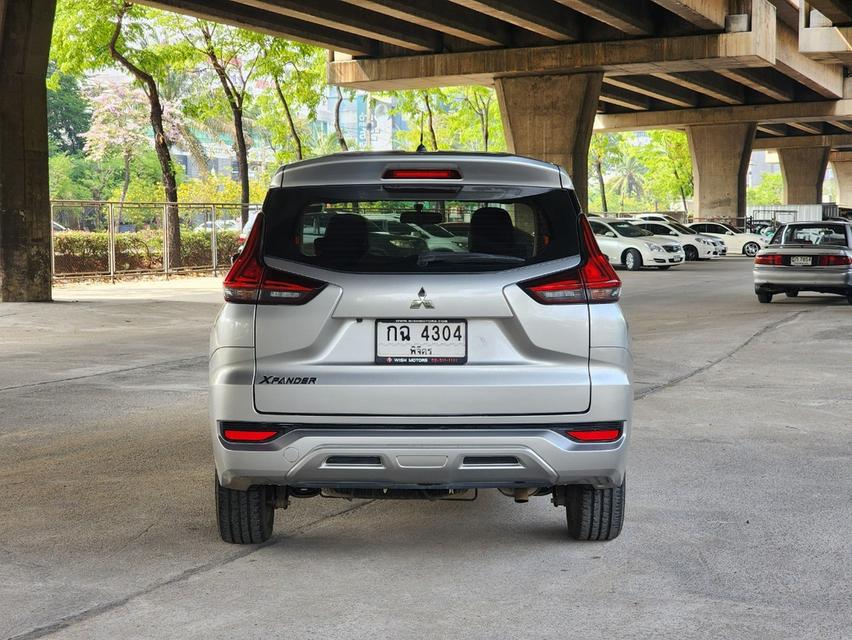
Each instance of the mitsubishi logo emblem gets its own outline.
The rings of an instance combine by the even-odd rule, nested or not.
[[[428,298],[426,294],[425,288],[421,287],[418,293],[418,298],[412,301],[410,305],[410,309],[434,309],[434,305]]]

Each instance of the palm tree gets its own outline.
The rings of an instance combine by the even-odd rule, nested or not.
[[[644,195],[644,177],[645,167],[639,162],[638,158],[628,153],[622,152],[618,157],[614,170],[615,176],[611,182],[611,186],[614,193],[620,196],[621,211],[623,211],[625,198],[632,195],[640,200]]]

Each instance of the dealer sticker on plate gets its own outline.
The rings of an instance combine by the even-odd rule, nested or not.
[[[376,353],[375,360],[376,364],[397,365],[427,364],[436,365],[447,365],[464,364],[467,360],[467,320],[430,320],[376,320]]]

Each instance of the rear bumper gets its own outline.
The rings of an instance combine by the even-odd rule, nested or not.
[[[823,291],[835,291],[842,292],[852,289],[852,270],[827,267],[798,267],[782,266],[778,267],[756,267],[753,271],[755,291],[784,291],[789,289]]]
[[[623,482],[631,424],[633,398],[630,353],[621,347],[593,348],[591,361],[592,399],[588,411],[578,414],[553,414],[498,416],[305,416],[258,414],[253,407],[252,384],[253,349],[218,349],[211,359],[210,386],[210,421],[215,463],[221,485],[242,490],[254,484],[263,484],[331,488],[406,488],[545,487],[557,484],[590,484],[602,487],[617,486]],[[220,421],[288,425],[286,433],[266,445],[228,445],[220,438]],[[596,422],[623,422],[623,434],[617,442],[602,444],[577,443],[555,430]],[[498,457],[512,460],[497,463],[469,460],[478,457]],[[356,462],[331,460],[340,456],[361,458]]]
[[[554,431],[539,428],[510,430],[494,429],[449,430],[343,429],[321,429],[299,428],[279,438],[275,450],[232,450],[220,440],[217,464],[221,461],[220,482],[229,487],[244,488],[252,484],[270,484],[319,488],[399,488],[540,487],[574,483],[608,486],[619,485],[623,479],[627,436],[614,443],[598,445],[576,443]]]

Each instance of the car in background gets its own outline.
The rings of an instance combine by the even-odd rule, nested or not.
[[[240,229],[240,219],[223,219],[216,221],[215,227],[217,231],[234,231]],[[205,231],[211,234],[213,227],[213,221],[208,220],[194,227],[192,231]]]
[[[470,222],[446,222],[439,225],[439,226],[453,235],[459,237],[467,238],[470,228]]]
[[[636,221],[590,218],[589,223],[601,249],[611,263],[619,264],[634,272],[645,266],[654,267],[664,270],[685,261],[685,254],[681,243],[667,238],[658,237],[632,223]]]
[[[422,238],[431,251],[448,251],[457,252],[466,251],[468,242],[466,238],[460,237],[445,229],[440,224],[401,222],[398,216],[371,215],[367,212],[364,216],[381,230],[399,236],[412,236]]]
[[[667,214],[651,213],[646,213],[644,214],[636,214],[632,219],[649,221],[666,222],[680,223],[681,221],[676,218],[672,216]]]
[[[368,246],[372,255],[391,256],[408,255],[413,252],[429,250],[426,241],[419,235],[411,233],[404,229],[405,233],[391,233],[385,230],[368,217],[366,222]],[[314,249],[315,241],[324,237],[327,231],[327,227],[333,218],[341,212],[335,210],[327,209],[320,211],[306,211],[303,218],[301,241],[304,245],[306,253],[310,254]]]
[[[729,252],[754,257],[760,249],[766,246],[768,240],[757,234],[747,233],[730,225],[714,222],[698,222],[685,225],[701,234],[717,237],[724,240],[728,248]]]
[[[692,261],[709,259],[719,255],[714,239],[700,235],[696,231],[676,222],[666,222],[639,220],[634,220],[633,224],[655,235],[663,237],[670,237],[680,242],[683,246],[686,260]]]
[[[238,237],[238,251],[241,251],[250,233],[259,212],[260,211],[256,210],[250,212],[247,221],[243,227]]]
[[[816,221],[783,224],[776,232],[767,248],[760,251],[755,258],[753,273],[755,292],[760,303],[770,303],[775,294],[782,293],[795,298],[801,290],[844,295],[852,305],[852,223],[846,222]]]

